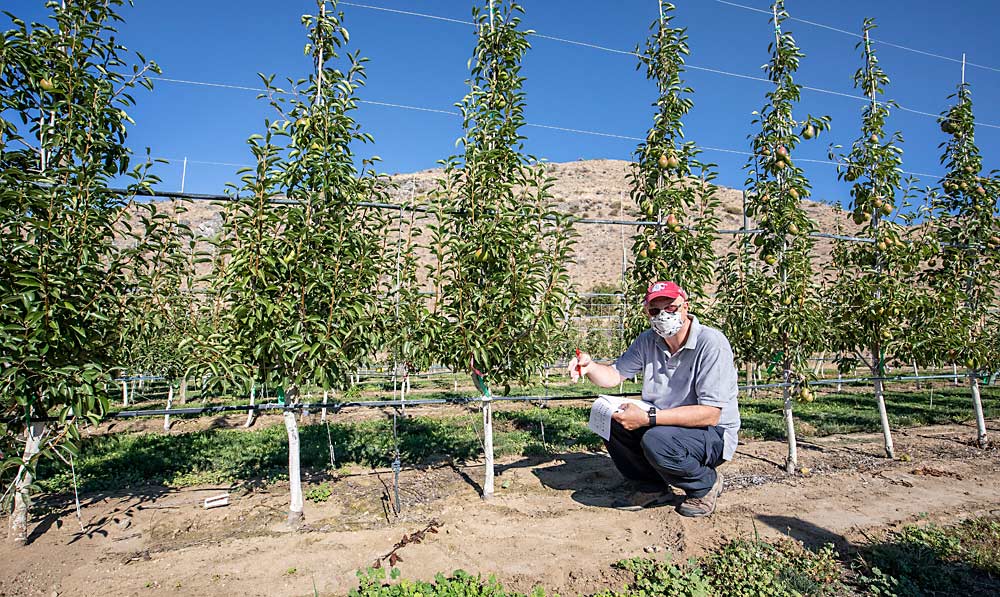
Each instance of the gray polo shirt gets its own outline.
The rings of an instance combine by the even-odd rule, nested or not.
[[[630,378],[642,372],[642,399],[662,410],[679,406],[700,404],[721,408],[719,426],[724,428],[724,460],[731,460],[736,450],[741,422],[738,407],[737,372],[730,343],[721,331],[701,324],[693,314],[688,340],[675,355],[671,355],[665,341],[651,329],[643,331],[613,366],[623,378]]]

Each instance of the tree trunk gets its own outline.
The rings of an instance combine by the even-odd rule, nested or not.
[[[303,496],[301,483],[300,460],[300,447],[298,427],[295,411],[291,410],[284,410],[284,422],[288,438],[290,505],[287,521],[289,527],[297,527],[302,521],[304,517],[303,510]],[[297,388],[291,387],[286,394],[288,406],[294,404],[297,396]]]
[[[128,388],[127,381],[122,380],[122,396],[123,406],[126,407],[128,406]]]
[[[894,451],[894,447],[886,409],[883,388],[883,380],[879,378],[880,374],[877,372],[873,372],[873,377],[876,377],[874,384],[874,388],[877,405],[884,438],[884,445],[887,457],[891,459],[895,459]]]
[[[978,379],[973,372],[969,372],[969,381],[977,427],[977,443],[980,448],[985,448],[988,441],[981,399]]]
[[[26,544],[28,536],[28,513],[30,502],[30,486],[33,482],[33,475],[30,469],[21,464],[14,482],[13,506],[10,517],[10,523],[11,539],[16,543],[22,545]],[[38,454],[45,429],[45,423],[32,423],[26,431],[27,437],[23,456],[24,462],[28,462]]]
[[[790,372],[786,365],[784,376],[785,385],[783,389],[784,398],[783,411],[786,427],[786,433],[788,445],[788,454],[785,465],[787,474],[793,474],[797,467],[797,447],[792,408],[792,403],[791,388],[787,385],[790,378]]]
[[[187,403],[187,377],[185,376],[181,378],[179,386],[179,403],[183,405]]]
[[[174,392],[173,388],[173,384],[168,381],[168,395],[166,405],[166,409],[169,410],[171,409],[173,402],[173,396]],[[170,431],[170,415],[165,413],[164,418],[164,431]]]
[[[325,423],[327,420],[327,408],[324,406],[321,410],[321,422]],[[329,391],[324,389],[323,398],[323,403],[325,406],[328,402]]]
[[[254,423],[256,418],[256,411],[253,407],[247,410],[247,419],[244,426],[247,428],[251,427]],[[256,396],[255,391],[255,384],[252,384],[251,388],[250,397],[250,402],[251,406],[255,405],[255,400]]]
[[[482,405],[483,413],[484,439],[485,467],[485,476],[483,488],[483,499],[488,500],[492,499],[494,492],[494,461],[493,438],[492,413],[492,402],[489,396],[484,396]]]

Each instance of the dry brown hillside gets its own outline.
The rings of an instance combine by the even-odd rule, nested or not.
[[[555,181],[552,191],[561,210],[583,218],[606,219],[635,219],[639,215],[629,197],[627,175],[631,163],[619,160],[584,160],[573,162],[548,164]],[[623,243],[626,255],[630,258],[631,237],[636,231],[635,227],[606,224],[580,224],[576,262],[570,265],[571,276],[580,290],[585,291],[600,283],[618,283],[621,279],[623,263]],[[434,188],[442,171],[433,169],[391,177],[397,186],[393,193],[394,201],[402,202],[413,196],[428,195]],[[182,218],[189,223],[199,236],[209,236],[219,229],[221,222],[218,206],[205,202],[194,202]],[[723,188],[721,192],[720,229],[736,229],[742,226],[741,191]],[[820,231],[836,233],[838,224],[834,209],[828,205],[807,200],[803,203],[809,215],[815,220]],[[816,246],[817,264],[829,262],[831,241],[820,239]],[[718,238],[714,244],[716,256],[726,254],[734,237],[729,235]],[[846,218],[840,217],[840,225],[845,226]],[[851,223],[845,234],[855,229]]]

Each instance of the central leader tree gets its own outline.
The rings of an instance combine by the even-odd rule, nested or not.
[[[762,358],[779,364],[785,385],[783,410],[789,447],[786,469],[790,474],[797,466],[797,452],[792,414],[793,387],[798,387],[799,398],[811,399],[811,390],[802,385],[809,370],[807,360],[820,345],[825,315],[819,307],[811,260],[813,242],[808,233],[815,231],[815,223],[808,217],[800,202],[809,195],[810,186],[802,171],[792,159],[801,138],[810,139],[829,127],[829,117],[814,118],[810,116],[798,122],[793,115],[793,107],[800,98],[801,86],[795,83],[793,77],[803,56],[790,33],[781,30],[782,23],[789,18],[782,0],[776,0],[773,6],[774,41],[771,45],[771,61],[764,67],[775,88],[767,94],[768,101],[754,121],[761,129],[752,139],[753,156],[748,163],[747,196],[747,214],[756,219],[760,231],[752,240],[759,262],[748,265],[742,278],[732,275],[737,269],[729,266],[723,302],[734,303],[753,294],[752,303],[730,307],[744,310],[740,317],[747,328],[738,330],[730,323],[727,327],[735,336],[750,331],[758,351],[765,346],[771,354]]]
[[[986,429],[980,397],[978,375],[989,366],[996,366],[996,336],[990,332],[1000,300],[1000,224],[997,217],[997,201],[1000,196],[1000,184],[994,171],[989,177],[982,174],[983,160],[974,138],[975,123],[970,85],[963,80],[953,97],[957,102],[941,116],[941,130],[949,136],[941,162],[948,171],[941,183],[941,192],[932,196],[935,233],[941,244],[940,262],[935,261],[927,272],[927,281],[936,293],[936,301],[928,303],[919,315],[922,323],[922,348],[943,360],[963,362],[969,370],[969,381],[977,424],[977,440],[981,447],[987,443]]]
[[[11,539],[24,544],[28,535],[28,510],[36,463],[43,457],[60,457],[70,464],[80,422],[97,422],[108,406],[106,389],[117,366],[130,297],[144,292],[145,273],[157,269],[156,257],[165,242],[165,218],[152,203],[135,203],[135,194],[147,192],[156,178],[149,175],[149,159],[135,163],[125,141],[136,87],[151,88],[150,74],[159,71],[155,64],[132,58],[116,40],[119,0],[82,0],[68,3],[47,3],[52,15],[44,22],[28,24],[10,15],[11,27],[0,36],[0,478],[6,486],[0,492],[14,498],[11,510]]]
[[[352,372],[379,348],[382,336],[383,308],[392,261],[384,246],[387,223],[378,210],[361,206],[362,201],[383,200],[383,188],[366,160],[359,173],[351,149],[352,143],[371,140],[351,116],[357,105],[356,92],[365,82],[364,61],[357,53],[345,55],[343,70],[338,66],[338,50],[349,41],[335,2],[318,1],[318,14],[302,17],[310,36],[305,52],[313,58],[314,71],[307,81],[293,82],[295,93],[285,93],[265,77],[270,102],[280,118],[268,122],[264,133],[248,139],[257,166],[243,172],[238,194],[225,206],[223,236],[219,246],[225,256],[218,280],[218,297],[228,305],[221,331],[211,340],[228,359],[213,364],[217,374],[238,380],[245,389],[260,381],[292,406],[303,386],[344,386]],[[297,418],[294,410],[286,409],[284,416],[289,439],[289,469],[291,500],[288,522],[293,526],[302,519],[302,495],[299,475]]]
[[[523,8],[514,2],[500,1],[472,11],[479,35],[471,65],[470,93],[459,103],[466,133],[459,141],[465,152],[444,162],[443,184],[434,197],[437,222],[431,228],[430,246],[436,258],[434,281],[434,312],[441,322],[439,352],[441,362],[460,372],[474,366],[495,383],[525,382],[549,362],[564,330],[570,301],[566,264],[570,260],[574,234],[569,217],[556,211],[549,189],[551,182],[543,166],[533,157],[523,154],[524,96],[520,62],[529,47],[525,32],[518,29]]]
[[[908,278],[933,248],[920,241],[916,230],[903,226],[892,217],[897,211],[897,204],[904,201],[901,176],[902,151],[897,144],[902,141],[900,134],[886,136],[885,127],[892,103],[877,100],[890,80],[879,65],[870,40],[870,32],[875,26],[872,20],[866,20],[863,29],[862,51],[864,64],[855,74],[855,86],[869,97],[870,101],[863,114],[861,136],[843,159],[840,177],[851,183],[851,216],[855,224],[863,227],[858,234],[864,241],[837,241],[834,251],[834,262],[839,274],[829,294],[831,303],[829,311],[833,348],[845,356],[841,363],[842,368],[861,362],[867,366],[874,380],[874,393],[883,431],[885,451],[889,459],[895,456],[883,391],[886,359],[907,350],[905,331],[913,311],[926,293]],[[908,233],[914,240],[904,242]]]
[[[719,202],[716,196],[717,188],[712,182],[716,176],[710,165],[703,164],[695,159],[700,152],[692,141],[683,141],[683,119],[693,106],[691,89],[685,86],[681,76],[684,66],[684,57],[689,54],[686,29],[671,26],[673,5],[660,1],[660,18],[651,26],[652,32],[640,56],[640,68],[645,67],[647,78],[656,82],[658,89],[655,115],[645,143],[638,146],[632,172],[629,177],[632,197],[644,218],[657,221],[657,226],[643,226],[633,238],[634,265],[629,271],[628,302],[638,305],[651,282],[661,279],[673,280],[686,290],[696,305],[707,305],[705,292],[713,275],[712,240],[719,221],[715,214]],[[641,311],[631,309],[630,326],[634,335],[649,326]]]
[[[490,1],[488,7],[472,9],[478,37],[471,63],[470,91],[459,105],[466,133],[459,141],[465,152],[444,162],[443,180],[434,198],[437,223],[431,226],[430,247],[435,258],[433,314],[437,321],[439,361],[455,370],[480,372],[491,382],[508,388],[512,380],[525,383],[551,361],[565,333],[571,303],[566,265],[571,258],[574,234],[569,217],[556,211],[549,189],[552,182],[536,159],[523,153],[524,99],[521,61],[529,46],[525,32],[518,29],[523,9],[513,1]],[[486,469],[483,496],[489,499],[493,491],[490,393],[482,386]]]

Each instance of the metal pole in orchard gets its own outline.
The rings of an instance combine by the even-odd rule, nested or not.
[[[619,341],[614,351],[620,350],[625,344],[625,323],[626,319],[627,273],[627,250],[624,227],[620,227],[620,232],[622,249],[621,274],[621,291],[619,294],[619,300],[620,314],[618,335]],[[619,215],[620,219],[624,219],[624,191],[620,191],[619,198]],[[619,393],[623,393],[624,379],[619,386]]]

